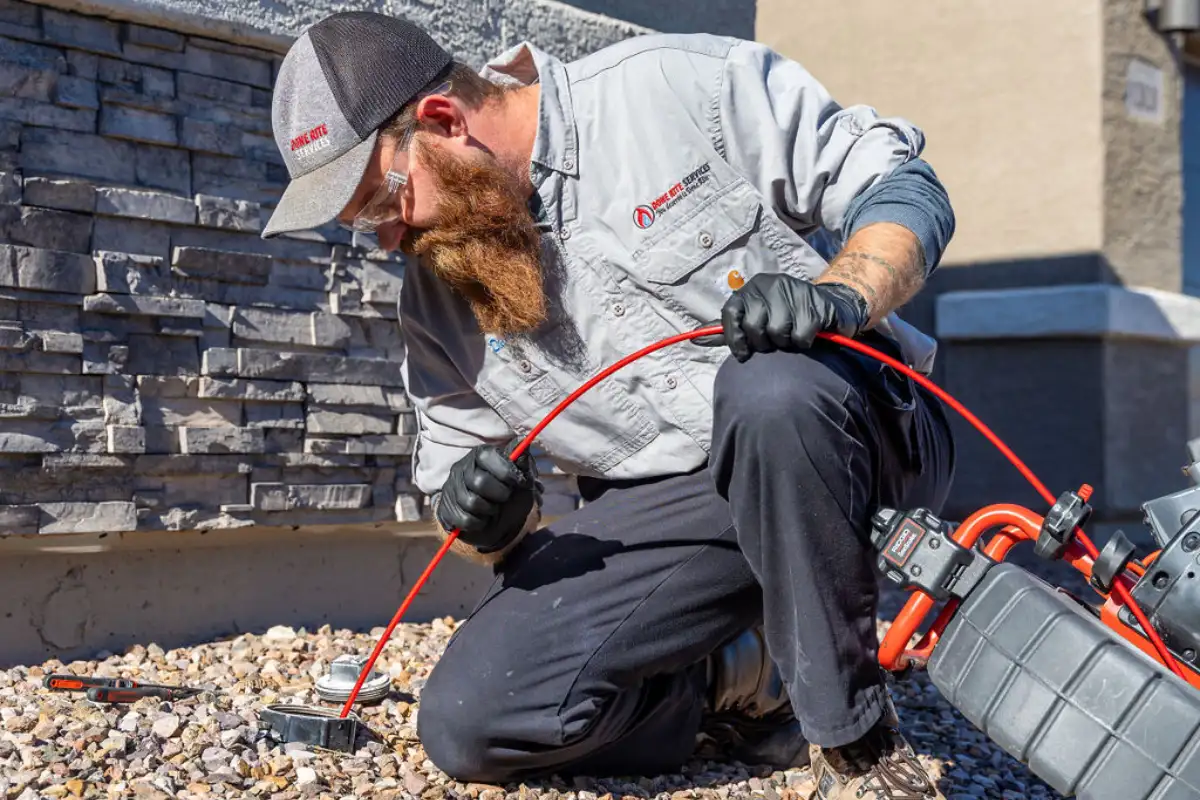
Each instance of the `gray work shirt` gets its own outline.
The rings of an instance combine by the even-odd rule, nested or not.
[[[483,69],[489,78],[541,84],[538,129],[530,166],[552,308],[550,321],[533,336],[505,340],[480,331],[466,303],[419,265],[409,266],[398,306],[407,349],[403,375],[415,406],[419,432],[413,466],[413,483],[427,495],[439,491],[453,464],[472,447],[525,435],[559,402],[602,368],[658,340],[717,319],[732,289],[759,272],[782,272],[814,279],[828,264],[804,238],[817,233],[843,238],[847,210],[856,197],[898,167],[920,157],[924,135],[904,119],[882,117],[865,105],[841,108],[803,67],[757,43],[709,35],[657,34],[628,40],[567,64],[527,43],[514,47]],[[539,435],[537,446],[566,473],[621,479],[670,475],[703,466],[709,455],[714,377],[729,350],[682,343],[664,348],[615,374],[578,400]],[[908,364],[928,372],[936,349],[934,341],[892,315],[881,329],[898,342]]]

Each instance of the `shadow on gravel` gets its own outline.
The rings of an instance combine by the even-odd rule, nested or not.
[[[582,776],[567,780],[558,778],[497,787],[509,795],[526,791],[530,797],[551,798],[571,792],[588,792],[600,797],[611,795],[614,800],[625,798],[653,798],[678,792],[702,792],[701,797],[758,798],[777,800],[806,800],[812,790],[811,771],[806,768],[785,773],[773,772],[770,768],[732,763],[693,761],[686,765],[681,772],[650,777],[622,776]]]

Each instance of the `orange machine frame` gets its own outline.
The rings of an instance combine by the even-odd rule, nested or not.
[[[920,589],[914,591],[888,630],[879,648],[878,661],[888,671],[902,671],[911,666],[925,666],[942,634],[959,606],[959,599],[952,598],[946,602],[930,627],[914,645],[909,646],[937,601]],[[952,538],[963,547],[972,548],[985,533],[996,531],[983,549],[988,558],[1002,562],[1014,546],[1022,542],[1036,542],[1044,517],[1022,506],[1010,504],[996,504],[981,509],[966,519],[955,531]],[[1092,586],[1104,601],[1099,610],[1100,620],[1130,644],[1156,661],[1162,661],[1152,643],[1140,632],[1121,621],[1119,614],[1123,604],[1114,596],[1115,592],[1104,593]],[[1071,541],[1060,558],[1090,581],[1094,561],[1077,542]],[[1143,560],[1130,562],[1124,573],[1115,578],[1130,590],[1161,551],[1155,551]],[[1193,665],[1176,658],[1188,683],[1200,690],[1200,672]]]

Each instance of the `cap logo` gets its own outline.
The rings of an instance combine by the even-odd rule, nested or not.
[[[326,149],[331,146],[331,142],[328,138],[327,124],[323,123],[291,139],[291,150],[294,157],[303,161],[307,160],[317,153]]]

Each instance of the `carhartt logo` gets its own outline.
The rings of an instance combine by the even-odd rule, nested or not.
[[[291,149],[294,157],[302,160],[310,158],[316,153],[328,148],[330,144],[327,125],[323,123],[291,139]]]
[[[727,276],[727,283],[731,289],[737,290],[743,287],[745,283],[745,279],[738,269],[732,269]]]

